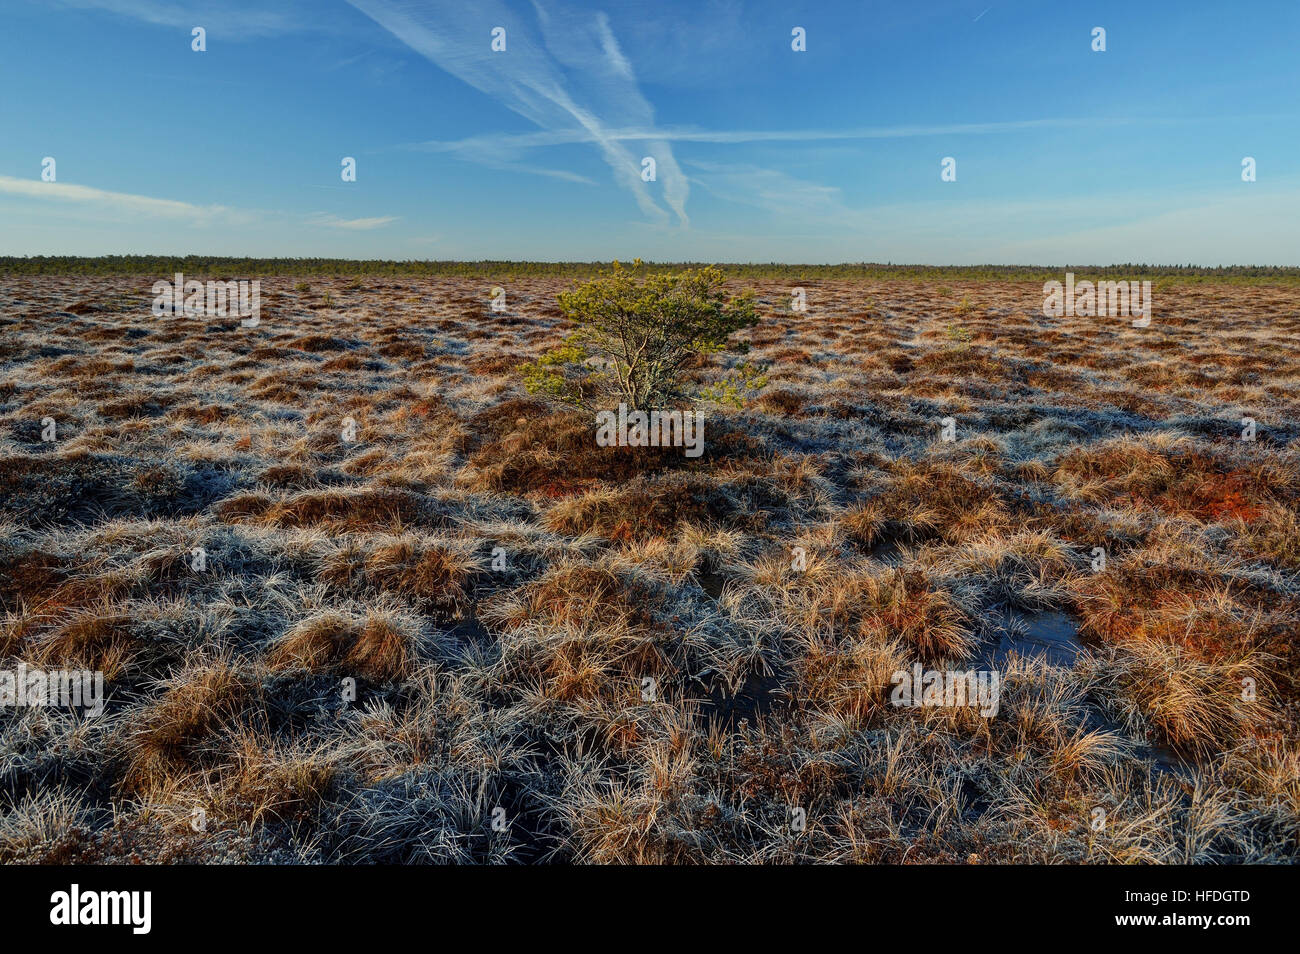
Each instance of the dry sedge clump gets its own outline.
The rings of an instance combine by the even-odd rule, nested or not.
[[[1037,531],[1004,536],[994,535],[979,538],[943,554],[937,561],[946,574],[962,577],[971,592],[980,594],[981,601],[986,604],[1002,603],[1025,609],[1042,609],[1060,604],[1066,598],[1066,582],[1071,579],[1077,559],[1067,546],[1050,533]]]
[[[594,534],[618,541],[638,541],[664,536],[680,525],[719,526],[737,509],[736,505],[712,479],[700,475],[672,474],[656,479],[638,478],[616,491],[603,489],[563,501],[548,510],[545,519],[549,529],[572,536]]]
[[[766,390],[758,401],[759,406],[765,410],[774,413],[789,416],[797,415],[807,401],[806,397],[786,388],[779,388]]]
[[[456,612],[466,604],[471,574],[479,569],[479,560],[439,545],[425,545],[414,539],[400,539],[369,550],[351,543],[328,555],[322,562],[319,579],[333,586],[353,588],[364,586],[378,592],[391,592],[407,597],[425,609]]]
[[[353,671],[375,682],[400,682],[408,676],[411,664],[411,651],[407,635],[395,621],[383,616],[371,615],[350,647],[339,665],[342,670]]]
[[[403,540],[377,549],[371,553],[365,564],[365,577],[378,590],[389,590],[414,598],[431,606],[453,609],[463,604],[466,598],[466,587],[470,574],[471,564],[463,558],[441,547],[420,548],[410,541]]]
[[[338,772],[336,761],[318,751],[296,746],[271,743],[250,732],[244,732],[233,742],[235,763],[220,793],[220,804],[224,813],[257,826],[271,822],[303,822],[314,813],[331,791]]]
[[[642,677],[651,676],[666,680],[678,669],[669,657],[681,651],[680,641],[673,638],[669,629],[656,621],[650,609],[656,604],[650,592],[641,585],[607,569],[574,564],[554,570],[518,593],[489,604],[482,613],[483,621],[508,633],[501,665],[515,683],[535,687],[542,698],[560,702],[603,699],[607,703],[628,705]],[[635,727],[615,722],[605,726],[604,733],[614,743],[621,738],[624,745],[638,734]]]
[[[621,631],[657,628],[650,610],[654,603],[650,593],[641,585],[607,568],[578,564],[553,569],[539,580],[522,588],[512,598],[509,611],[500,617],[502,623],[515,627],[537,624],[559,626],[578,632],[594,629]]]
[[[687,468],[707,471],[725,463],[757,463],[765,456],[762,444],[751,435],[732,428],[715,430],[711,422],[702,458],[686,458],[681,447],[602,446],[594,440],[595,418],[575,411],[554,412],[533,401],[507,400],[497,407],[476,415],[470,422],[478,450],[470,457],[471,468],[467,486],[479,492],[505,492],[560,497],[610,484],[621,484],[638,477]]]
[[[1262,727],[1273,714],[1267,683],[1254,655],[1223,662],[1208,662],[1179,645],[1141,640],[1109,655],[1102,666],[1103,679],[1123,704],[1130,707],[1138,721],[1151,727],[1158,739],[1177,749],[1199,754],[1216,753],[1233,746],[1254,728]]]
[[[106,679],[111,680],[122,674],[140,647],[134,634],[132,617],[120,607],[101,605],[77,612],[37,640],[34,647],[36,660],[43,665],[57,664],[62,667],[102,671]]]
[[[383,615],[372,614],[362,623],[336,612],[326,612],[297,623],[268,653],[268,665],[274,670],[305,669],[310,672],[362,677],[378,683],[399,682],[407,677],[411,663],[411,650],[408,637],[395,621]]]
[[[520,493],[533,493],[554,497],[567,495],[598,483],[619,483],[645,473],[651,473],[684,463],[680,448],[599,446],[594,439],[594,421],[573,412],[517,417],[512,428],[483,446],[471,459],[477,473],[473,485],[476,489]]]
[[[1122,645],[1149,640],[1180,644],[1210,659],[1248,651],[1267,630],[1269,598],[1250,594],[1245,588],[1224,586],[1211,571],[1184,562],[1172,554],[1156,550],[1139,550],[1109,565],[1106,573],[1076,575],[1068,584],[1085,633],[1100,642]]]
[[[961,542],[992,531],[1003,530],[1008,524],[1009,512],[996,487],[980,483],[967,476],[956,465],[930,461],[914,462],[900,461],[878,480],[879,489],[867,500],[847,513],[843,521],[849,536],[864,546],[870,546],[878,541],[896,539],[915,541],[939,538],[947,542]]]
[[[351,342],[332,336],[321,334],[302,336],[287,343],[289,347],[314,353],[345,350],[353,346]]]
[[[1291,570],[1300,570],[1300,513],[1293,507],[1270,503],[1261,507],[1254,520],[1249,522],[1241,518],[1228,522],[1235,539],[1235,548],[1241,557],[1252,560],[1265,560],[1277,566]]]
[[[876,632],[838,641],[810,637],[798,666],[799,697],[818,709],[830,712],[850,726],[863,726],[872,715],[886,705],[892,674],[908,668],[910,661],[902,646],[895,642],[881,642]]]
[[[214,733],[230,729],[255,697],[254,687],[232,668],[228,660],[219,659],[188,668],[163,684],[166,688],[161,698],[142,712],[132,738],[132,765],[130,775],[136,787],[151,788],[168,775],[184,771],[191,755]]]
[[[419,499],[408,491],[382,490],[357,494],[329,491],[300,494],[270,509],[264,516],[264,522],[283,527],[307,527],[325,524],[341,525],[350,529],[376,529],[381,527],[416,523],[426,510]]]
[[[144,416],[154,416],[163,413],[171,401],[163,395],[151,394],[149,395],[134,395],[103,404],[96,409],[100,417],[116,420]]]
[[[972,652],[973,642],[966,615],[947,592],[934,588],[923,572],[910,570],[891,570],[878,577],[869,577],[861,595],[859,632],[878,641],[896,640],[912,647],[926,661],[967,659]]]
[[[191,548],[173,546],[151,551],[141,556],[135,565],[144,580],[151,584],[174,584],[193,581],[195,570],[193,569]]]
[[[828,640],[834,654],[842,651],[842,644],[864,642],[879,648],[893,644],[908,648],[925,662],[956,661],[970,657],[974,644],[969,618],[955,599],[917,567],[842,572],[833,565],[810,556],[805,571],[791,572],[788,560],[760,560],[748,571],[759,591],[750,595],[777,600],[773,608],[779,617],[816,646],[816,640]]]
[[[274,670],[302,668],[312,672],[328,672],[344,653],[348,645],[356,639],[359,629],[354,620],[339,613],[327,612],[302,621],[292,628],[272,649],[268,657],[268,665]]]
[[[276,487],[298,490],[305,489],[316,485],[318,478],[316,471],[303,465],[291,464],[282,464],[269,467],[261,473],[259,478],[260,482]]]
[[[26,639],[30,638],[38,631],[40,620],[26,611],[16,613],[7,613],[0,623],[0,660],[6,659],[16,654]]]
[[[222,501],[216,512],[224,519],[236,522],[254,522],[282,528],[328,527],[339,530],[398,530],[410,526],[427,526],[443,523],[431,504],[412,491],[394,488],[386,488],[350,493],[335,490],[305,492],[281,501],[275,501],[263,494],[242,494]]]

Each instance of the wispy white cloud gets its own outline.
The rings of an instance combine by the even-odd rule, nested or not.
[[[399,220],[399,216],[384,216],[344,219],[334,215],[325,213],[318,213],[308,218],[308,225],[359,231],[367,231],[383,227]]]
[[[56,5],[79,10],[98,10],[156,25],[183,29],[188,33],[193,27],[203,27],[213,39],[232,41],[248,40],[300,31],[322,23],[321,18],[301,2],[278,2],[273,9],[260,0],[234,0],[199,2],[172,2],[168,0],[54,0]],[[43,4],[49,4],[50,0],[38,0]]]
[[[583,128],[554,128],[519,134],[489,134],[454,140],[433,140],[412,144],[408,148],[449,154],[478,164],[552,175],[558,174],[526,160],[529,151],[548,147],[594,143],[606,150],[626,141],[646,144],[662,172],[667,164],[668,175],[663,177],[665,199],[685,219],[684,202],[690,179],[683,175],[671,151],[670,143],[699,143],[729,145],[761,143],[809,144],[839,141],[861,141],[925,137],[1004,134],[1054,128],[1107,127],[1128,125],[1134,120],[1067,117],[996,122],[825,129],[767,130],[710,130],[691,127],[636,127],[602,128],[598,134]],[[798,194],[800,202],[819,197],[815,205],[838,218],[855,213],[840,208],[826,209],[826,196],[832,191],[776,172],[742,164],[725,167],[717,166],[707,170],[717,174],[705,185],[722,198],[775,211],[784,201],[779,196]],[[744,179],[749,181],[738,188],[730,187]],[[703,164],[691,163],[695,169],[704,169]],[[802,209],[806,215],[810,206],[802,204]],[[758,188],[758,193],[749,191],[751,186]]]
[[[997,122],[850,128],[846,129],[748,130],[708,130],[692,127],[668,126],[656,128],[636,127],[607,129],[602,133],[606,139],[614,141],[641,141],[688,142],[722,144],[741,144],[770,142],[812,143],[816,142],[911,138],[934,136],[981,135],[1055,128],[1075,128],[1131,125],[1139,120],[1070,117]],[[507,151],[517,153],[534,148],[594,142],[592,135],[583,129],[568,128],[518,134],[492,134],[455,140],[432,140],[414,144],[409,148],[459,154],[471,158]],[[1153,120],[1140,120],[1148,125]]]
[[[300,222],[309,226],[352,231],[368,231],[381,228],[400,220],[397,215],[345,218],[331,213],[319,212],[306,216],[266,210],[239,209],[221,205],[200,205],[183,201],[108,190],[65,182],[48,182],[37,179],[0,176],[0,193],[27,199],[64,204],[74,207],[89,207],[111,211],[113,215],[128,218],[164,218],[202,227],[216,224],[246,226],[273,220]]]
[[[687,168],[693,172],[692,180],[723,200],[759,208],[771,213],[787,225],[800,221],[816,222],[818,228],[829,226],[856,225],[862,222],[862,214],[844,206],[840,189],[801,179],[778,170],[747,164],[687,161]]]
[[[565,169],[552,168],[525,161],[511,161],[502,157],[502,153],[488,150],[475,154],[468,152],[461,154],[461,158],[468,159],[484,167],[546,177],[586,185],[598,185],[597,181],[590,177]]]
[[[610,135],[613,129],[654,129],[654,110],[639,89],[632,65],[623,53],[605,14],[534,1],[532,23],[498,0],[411,3],[400,0],[348,0],[420,55],[539,126],[543,134],[579,133],[574,141],[595,145],[620,185],[630,191],[644,215],[662,222],[669,218],[657,195],[683,225],[689,223],[685,208],[690,187],[674,156],[669,141],[657,135],[639,136],[640,150],[629,149],[629,138]],[[466,148],[460,154],[481,161],[502,164],[518,160],[520,146],[490,152]],[[654,156],[657,166],[657,191],[641,179],[641,157]],[[496,26],[506,27],[506,51],[492,52],[490,30]],[[583,181],[583,177],[529,167],[526,171]]]
[[[107,190],[75,184],[5,176],[0,176],[0,192],[25,198],[68,203],[90,204],[111,207],[120,211],[140,215],[187,219],[197,224],[214,220],[233,221],[249,218],[251,213],[219,205],[202,206],[182,201]]]

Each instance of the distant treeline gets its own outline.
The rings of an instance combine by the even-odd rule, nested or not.
[[[192,256],[178,257],[156,256],[117,256],[83,257],[61,256],[0,257],[0,275],[148,275],[166,277],[178,272],[197,278],[228,278],[252,276],[323,276],[461,277],[493,280],[514,277],[581,277],[610,266],[609,262],[420,261],[358,260],[319,258],[249,258]],[[719,264],[727,275],[740,279],[767,279],[788,281],[905,279],[939,281],[1046,281],[1061,278],[1066,271],[1072,271],[1081,279],[1115,279],[1242,283],[1300,283],[1300,267],[1252,266],[1203,267],[1130,264],[1104,266],[1066,265],[1048,267],[1007,265],[935,266],[864,263],[827,265],[754,263],[750,264]],[[644,267],[655,271],[680,269],[701,263],[646,263]]]

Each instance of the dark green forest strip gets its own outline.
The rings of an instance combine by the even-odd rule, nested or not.
[[[481,278],[487,280],[548,276],[568,277],[587,276],[611,263],[478,261],[474,262],[358,260],[315,258],[250,258],[202,256],[114,256],[92,257],[37,256],[29,257],[0,257],[0,275],[129,275],[168,276],[178,271],[193,277],[229,278],[243,276],[364,276]],[[1085,279],[1109,278],[1139,280],[1245,284],[1300,284],[1300,267],[1256,266],[1201,267],[1134,264],[1104,266],[1066,265],[1049,267],[1008,265],[935,266],[864,263],[827,265],[758,263],[754,264],[720,264],[725,273],[738,279],[766,279],[788,281],[845,280],[998,281],[1045,281],[1060,278],[1068,270]],[[649,270],[676,270],[693,263],[645,263]]]

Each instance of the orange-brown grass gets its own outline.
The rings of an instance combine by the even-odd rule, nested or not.
[[[1210,522],[1239,520],[1249,524],[1259,517],[1262,508],[1282,494],[1295,499],[1294,479],[1267,469],[1251,469],[1197,449],[1183,441],[1161,441],[1153,444],[1131,439],[1122,439],[1072,451],[1059,460],[1054,479],[1069,493],[1091,502],[1154,508],[1168,514]]]
[[[865,594],[866,600],[859,623],[860,633],[882,640],[889,638],[898,639],[912,647],[924,661],[933,662],[946,659],[961,660],[970,656],[972,644],[966,616],[949,595],[938,589],[919,571],[892,570],[880,578],[871,577]]]
[[[470,460],[477,471],[473,486],[484,489],[562,496],[600,482],[619,483],[644,473],[657,471],[669,466],[682,457],[680,449],[660,448],[599,447],[594,440],[594,420],[577,412],[538,415],[521,407],[512,427],[498,415],[476,423],[487,429],[489,434],[507,428],[499,436],[493,435]]]
[[[47,601],[60,583],[67,578],[70,562],[56,555],[35,550],[18,553],[4,557],[0,562],[0,607],[6,612],[11,612],[21,606],[38,606]]]
[[[605,568],[582,565],[559,567],[517,593],[518,602],[500,617],[503,625],[516,627],[535,622],[543,625],[562,626],[576,630],[593,629],[645,631],[657,627],[651,614],[652,598],[644,587]]]
[[[669,678],[676,672],[669,630],[653,611],[657,599],[643,584],[604,567],[569,565],[555,569],[517,594],[488,606],[485,617],[514,638],[501,662],[512,678],[533,687],[546,699],[561,702],[596,699],[632,701],[643,677]]]
[[[298,528],[324,526],[340,530],[367,530],[400,529],[407,526],[427,526],[439,523],[436,512],[430,503],[411,491],[393,488],[350,493],[330,490],[304,492],[279,502],[261,494],[245,494],[224,502],[218,509],[219,515],[232,521],[248,521],[284,528]]]
[[[425,608],[452,611],[462,608],[466,603],[471,576],[477,565],[463,556],[440,546],[425,546],[409,539],[401,539],[367,552],[353,548],[345,548],[327,557],[319,574],[321,580],[335,587],[368,586],[379,592],[393,592],[409,598]]]
[[[42,665],[102,671],[108,680],[112,680],[124,672],[140,648],[139,641],[134,633],[132,617],[121,607],[100,605],[76,612],[48,632],[33,640],[34,660]]]
[[[162,696],[140,714],[131,737],[131,766],[128,773],[128,786],[144,790],[156,788],[170,776],[187,774],[193,755],[214,733],[232,728],[245,709],[256,701],[257,687],[233,668],[227,660],[219,659],[183,671],[168,682]]]
[[[602,489],[562,501],[548,511],[545,522],[549,529],[572,536],[593,534],[619,541],[645,540],[669,535],[673,529],[683,524],[720,527],[734,522],[752,526],[756,515],[728,495],[726,487],[703,475],[674,473],[654,478],[637,477],[616,491]]]
[[[267,661],[272,670],[304,669],[309,672],[359,676],[377,682],[397,682],[407,677],[411,663],[410,638],[396,622],[384,616],[372,614],[362,622],[334,612],[328,612],[305,620],[296,626],[271,648]]]
[[[1143,639],[1102,660],[1103,684],[1112,689],[1119,706],[1150,727],[1158,739],[1174,748],[1200,754],[1222,752],[1262,729],[1273,715],[1268,683],[1258,660],[1252,653],[1228,662],[1211,662],[1177,644]]]
[[[299,824],[314,814],[331,791],[339,771],[337,763],[319,752],[288,745],[268,744],[264,738],[245,729],[232,739],[233,763],[222,777],[218,797],[218,806],[223,819],[258,826],[276,823]]]
[[[562,497],[593,487],[619,483],[671,469],[700,469],[727,460],[744,459],[762,454],[757,442],[737,432],[723,432],[707,443],[702,459],[686,458],[681,447],[600,447],[595,440],[594,415],[568,410],[555,412],[539,411],[534,401],[518,401],[472,420],[471,427],[481,435],[479,449],[470,458],[472,487],[478,490],[502,491]]]
[[[894,672],[907,669],[910,664],[902,648],[896,643],[871,638],[879,633],[862,636],[851,636],[843,640],[811,638],[798,668],[800,698],[817,709],[829,710],[848,725],[865,726],[872,715],[883,710],[888,701],[891,677]]]
[[[941,462],[901,462],[881,476],[879,490],[845,516],[844,525],[849,537],[867,547],[880,540],[897,539],[912,541],[938,538],[950,542],[960,542],[990,531],[1004,530],[1009,527],[1009,509],[998,487],[981,484],[957,465]]]

